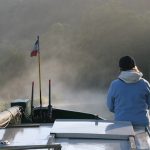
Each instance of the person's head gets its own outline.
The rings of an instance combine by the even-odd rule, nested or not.
[[[136,66],[136,64],[134,58],[129,56],[123,56],[125,57],[121,57],[119,61],[119,66],[121,71],[125,71],[134,69]]]

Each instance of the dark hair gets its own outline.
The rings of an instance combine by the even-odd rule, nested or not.
[[[134,58],[129,56],[123,56],[125,57],[121,57],[119,61],[119,64],[120,70],[125,71],[133,69],[136,65]]]

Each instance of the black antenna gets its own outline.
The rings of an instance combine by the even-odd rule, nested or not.
[[[49,109],[51,106],[51,80],[49,80]]]
[[[34,82],[33,80],[32,85],[31,98],[31,114],[32,116],[34,105],[33,107],[34,94]]]
[[[51,80],[49,80],[49,103],[48,108],[49,116],[50,122],[52,118],[52,111],[51,98]]]

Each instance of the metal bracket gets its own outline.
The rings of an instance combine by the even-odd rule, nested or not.
[[[135,140],[134,136],[129,136],[129,139],[131,150],[136,150],[136,147]]]

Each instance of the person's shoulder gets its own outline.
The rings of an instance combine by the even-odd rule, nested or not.
[[[140,81],[144,83],[146,85],[150,87],[150,83],[145,79],[143,78],[142,77]]]
[[[116,79],[112,81],[111,84],[111,85],[115,85],[120,83],[122,81],[120,79]]]

